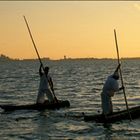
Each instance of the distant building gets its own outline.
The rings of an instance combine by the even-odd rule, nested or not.
[[[64,56],[65,61],[67,59],[65,55]]]
[[[43,57],[42,60],[50,60],[50,58],[48,57]]]

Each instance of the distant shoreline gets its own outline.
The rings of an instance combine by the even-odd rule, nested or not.
[[[74,58],[60,59],[55,59],[55,60],[48,58],[41,58],[42,61],[45,61],[43,60],[48,61],[63,61],[78,60],[115,60],[118,58],[97,58],[91,57],[93,58]],[[32,61],[39,60],[37,58],[31,59],[20,59],[18,58],[14,59],[2,54],[0,56],[0,63],[2,61],[6,62],[4,61]],[[134,59],[137,60],[135,59],[140,59],[140,57],[125,57],[120,59],[126,60],[125,59],[129,60],[132,59],[130,60]]]

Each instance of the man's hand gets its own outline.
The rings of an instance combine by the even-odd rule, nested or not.
[[[119,63],[117,67],[117,72],[119,68],[120,68],[121,64]]]
[[[41,62],[40,67],[44,68],[43,67],[43,64]]]
[[[118,89],[121,90],[122,90],[126,87],[123,86]]]
[[[118,65],[118,68],[120,68],[121,64],[120,62]]]

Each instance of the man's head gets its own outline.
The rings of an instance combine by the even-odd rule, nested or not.
[[[47,75],[49,71],[49,67],[45,67],[44,70]]]
[[[113,75],[113,78],[117,80],[119,79],[119,72],[117,71],[115,71]]]

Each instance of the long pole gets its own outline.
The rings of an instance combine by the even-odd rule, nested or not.
[[[30,36],[34,47],[36,52],[41,65],[42,65],[43,70],[45,71],[43,64],[40,57],[36,46],[32,35],[31,32],[30,28],[29,27],[28,23],[25,16],[23,16],[24,19],[28,29],[29,33]],[[54,92],[53,85],[48,81],[51,88],[53,94],[56,101],[57,103],[58,101],[56,97]],[[47,80],[49,79],[47,78],[46,76]]]
[[[117,39],[116,31],[114,28],[114,33],[116,46],[117,56],[118,60],[118,64],[120,64],[120,59],[118,46]],[[132,119],[129,109],[126,96],[125,89],[126,88],[123,88],[124,97],[126,105],[127,110],[129,115],[130,120],[132,120]],[[124,87],[123,77],[122,75],[121,66],[119,69],[120,73],[121,81],[122,86]]]
[[[37,54],[38,58],[40,62],[40,65],[41,63],[44,71],[44,67],[38,52],[37,48],[33,39],[33,37],[30,30],[28,23],[25,16],[23,16],[24,19],[29,32],[29,34],[31,38],[33,45]]]

